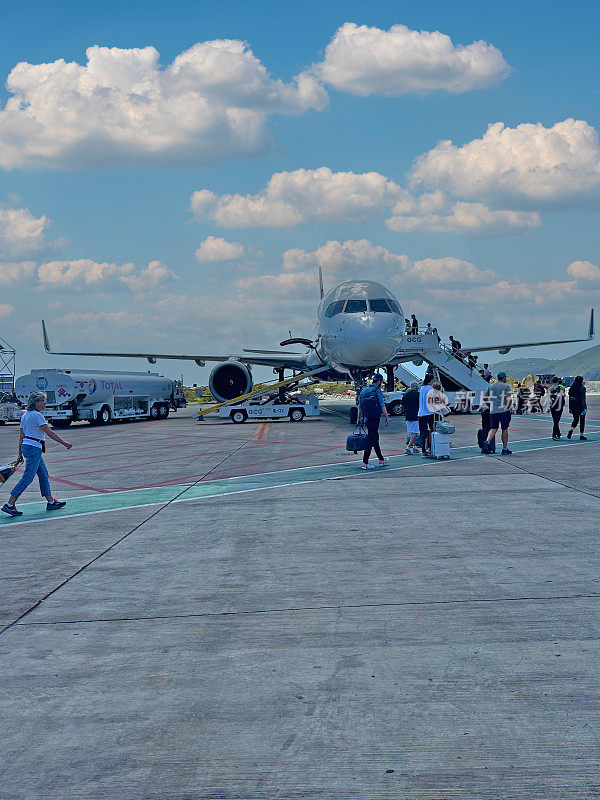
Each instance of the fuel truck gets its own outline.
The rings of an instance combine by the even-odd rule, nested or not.
[[[174,411],[186,405],[182,382],[166,378],[158,373],[144,372],[110,372],[83,370],[37,369],[15,381],[15,392],[19,402],[26,403],[31,392],[38,391],[47,394],[47,405],[43,415],[56,427],[67,427],[74,421],[85,420],[94,425],[106,425],[116,420],[151,419],[166,419],[170,410]]]

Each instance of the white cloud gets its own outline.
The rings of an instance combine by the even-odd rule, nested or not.
[[[0,262],[0,285],[13,285],[18,283],[25,279],[34,275],[36,266],[35,261],[22,261],[20,262]]]
[[[313,170],[300,169],[292,172],[275,173],[261,192],[253,195],[230,194],[218,195],[206,189],[194,192],[191,199],[192,209],[197,218],[211,221],[224,228],[275,227],[291,227],[310,222],[347,221],[364,221],[382,216],[391,207],[392,216],[385,222],[389,229],[398,232],[416,231],[462,233],[473,235],[503,235],[520,233],[541,223],[537,212],[502,210],[493,210],[478,202],[452,202],[441,190],[415,197],[392,180],[379,173],[332,172],[327,166]],[[209,237],[208,244],[215,237]]]
[[[417,159],[412,170],[411,181],[412,186],[420,184],[440,188],[462,197],[487,198],[495,203],[504,200],[549,203],[580,199],[598,194],[600,189],[600,147],[596,130],[585,121],[568,119],[547,128],[540,123],[526,123],[510,128],[499,122],[490,125],[483,136],[457,148],[450,140],[440,142],[437,146]]]
[[[386,227],[396,232],[412,232],[416,231],[462,233],[477,235],[496,235],[517,234],[541,224],[539,214],[535,212],[504,210],[493,210],[480,202],[451,202],[443,192],[438,191],[413,198],[409,196],[398,203],[392,210],[393,216],[386,220]]]
[[[263,153],[271,142],[266,126],[269,114],[297,114],[326,106],[327,95],[315,77],[303,72],[290,83],[272,79],[246,43],[236,40],[215,40],[195,44],[163,69],[159,63],[159,53],[152,47],[125,49],[94,46],[87,49],[87,65],[61,60],[42,64],[18,63],[9,74],[6,85],[11,96],[0,111],[0,166],[4,168],[45,167],[68,168],[110,166],[133,163],[156,163],[167,166],[202,164]]]
[[[147,291],[157,286],[174,280],[178,280],[178,276],[169,268],[156,259],[148,263],[147,267],[121,276],[120,280],[134,292],[140,292]]]
[[[491,270],[481,270],[470,262],[452,257],[443,257],[438,259],[430,258],[415,261],[407,275],[429,286],[449,284],[484,284],[496,278],[495,273]]]
[[[567,273],[577,280],[595,282],[600,282],[600,268],[588,261],[573,261],[567,268]]]
[[[350,276],[355,277],[357,273],[362,273],[362,276],[373,271],[384,271],[390,273],[407,270],[412,263],[407,256],[393,253],[382,246],[373,243],[366,239],[361,240],[329,241],[312,252],[299,249],[291,249],[284,252],[283,257],[283,270],[287,272],[309,269],[313,271],[313,281],[316,285],[316,268],[320,265],[328,277]]]
[[[0,304],[0,319],[9,315],[14,311],[14,307],[8,304]]]
[[[492,270],[480,270],[469,262],[450,257],[414,261],[404,254],[397,254],[366,239],[360,240],[330,241],[313,251],[291,249],[284,252],[282,270],[279,274],[248,276],[235,285],[240,292],[260,294],[264,292],[294,298],[314,299],[318,298],[317,266],[322,267],[326,284],[330,285],[340,280],[366,278],[379,280],[397,287],[412,284],[459,285],[480,284],[492,281],[497,277]]]
[[[254,195],[227,194],[217,195],[207,190],[195,191],[192,196],[191,203],[194,214],[201,219],[208,219],[225,228],[272,227],[287,227],[313,221],[353,220],[361,221],[378,217],[391,205],[406,194],[405,190],[389,179],[378,173],[333,172],[327,166],[312,170],[301,169],[290,172],[275,173],[261,192]]]
[[[446,303],[475,305],[506,304],[514,303],[522,305],[535,305],[539,306],[558,301],[564,302],[566,295],[575,296],[581,293],[576,281],[562,281],[558,280],[531,282],[513,282],[505,280],[500,280],[490,285],[468,290],[462,290],[432,289],[432,296],[436,301]]]
[[[97,330],[99,326],[106,327],[116,326],[121,327],[128,327],[145,321],[145,317],[142,313],[138,313],[127,311],[120,311],[116,312],[70,312],[62,317],[54,320],[61,328],[65,326],[83,326]]]
[[[46,216],[35,217],[28,208],[14,208],[0,205],[0,258],[30,258],[41,253],[58,249],[66,244],[65,240],[49,241],[46,235],[50,222]]]
[[[87,287],[103,287],[112,284],[124,284],[133,291],[138,292],[148,290],[160,284],[177,278],[174,272],[159,261],[150,261],[146,268],[137,269],[131,262],[120,265],[106,262],[99,263],[89,259],[80,259],[71,261],[55,261],[42,264],[39,268],[38,272],[40,284],[49,286],[78,288]]]
[[[319,297],[319,292],[316,274],[304,272],[282,272],[284,273],[251,276],[238,280],[235,285],[236,290],[244,297],[269,296],[274,295],[292,300],[313,298],[316,305]]]
[[[195,254],[196,258],[199,263],[213,263],[233,260],[242,258],[244,254],[244,247],[241,243],[235,242],[230,242],[221,237],[208,236],[200,245]]]
[[[499,50],[483,41],[478,41],[466,46],[454,46],[449,36],[439,32],[416,31],[399,24],[394,25],[388,30],[345,22],[337,31],[326,49],[324,61],[314,67],[315,74],[338,89],[362,96],[373,95],[399,96],[409,93],[426,93],[438,90],[459,93],[496,84],[508,74],[510,69]]]

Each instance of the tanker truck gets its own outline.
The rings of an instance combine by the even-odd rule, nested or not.
[[[41,391],[47,395],[47,405],[43,415],[56,427],[67,427],[74,421],[85,420],[94,425],[105,425],[117,420],[130,420],[143,418],[166,419],[171,409],[175,411],[186,404],[182,382],[166,378],[157,373],[145,372],[109,372],[85,370],[38,369],[16,379],[15,392],[19,401],[25,403],[32,391]]]

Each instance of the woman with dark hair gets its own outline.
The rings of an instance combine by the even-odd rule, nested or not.
[[[579,375],[575,377],[572,385],[569,390],[569,410],[573,417],[570,429],[567,434],[567,438],[571,439],[572,435],[578,424],[580,431],[580,440],[588,440],[583,434],[585,426],[585,416],[587,408],[586,395],[586,389],[584,384],[583,377]]]

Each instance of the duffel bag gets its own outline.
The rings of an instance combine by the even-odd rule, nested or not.
[[[451,423],[443,421],[439,421],[435,423],[434,430],[441,434],[448,435],[455,433],[455,426]]]
[[[346,446],[347,451],[356,453],[359,451],[364,451],[369,445],[369,437],[362,426],[358,426],[352,434],[347,437]]]

